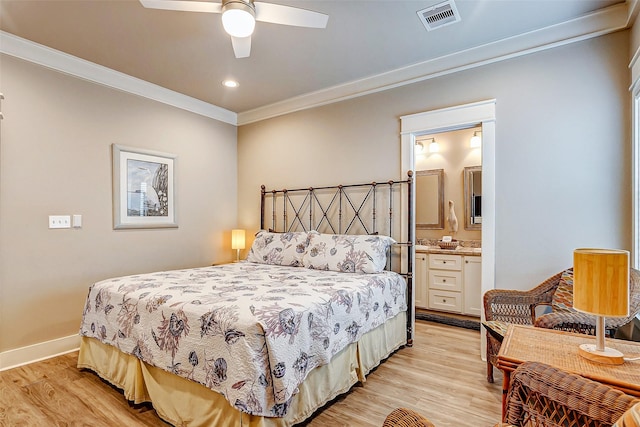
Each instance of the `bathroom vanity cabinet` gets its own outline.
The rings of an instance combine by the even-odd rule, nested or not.
[[[416,284],[415,303],[416,307],[480,317],[481,313],[481,255],[465,255],[434,252],[416,252]]]

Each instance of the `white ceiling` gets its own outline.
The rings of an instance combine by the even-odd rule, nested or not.
[[[525,38],[531,50],[539,43],[547,45],[564,39],[617,30],[628,24],[612,18],[612,10],[626,18],[628,4],[623,0],[455,0],[462,21],[427,33],[415,12],[441,2],[437,0],[408,1],[394,0],[275,0],[271,2],[304,8],[329,14],[327,29],[306,29],[258,22],[252,40],[251,57],[235,59],[228,34],[223,31],[219,15],[146,9],[136,0],[0,0],[0,30],[240,114],[263,116],[277,113],[255,113],[280,104],[282,109],[294,110],[304,103],[319,104],[338,98],[423,78],[427,74],[491,60],[491,55],[505,57]],[[237,89],[227,89],[220,84],[229,77],[241,83]]]

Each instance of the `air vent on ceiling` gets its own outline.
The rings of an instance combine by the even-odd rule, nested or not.
[[[418,11],[417,12],[418,16],[427,30],[430,31],[451,24],[455,23],[460,21],[460,16],[453,0],[448,0]]]

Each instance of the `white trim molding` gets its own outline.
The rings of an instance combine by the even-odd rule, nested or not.
[[[630,89],[632,104],[632,166],[632,235],[631,266],[636,269],[640,268],[640,237],[638,233],[640,233],[640,85],[637,76]]]
[[[464,128],[476,123],[495,120],[495,99],[488,100],[419,113],[407,115],[401,117],[401,131],[402,135],[413,133],[417,134],[424,133],[425,129],[429,129],[429,133],[437,133]],[[414,150],[408,150],[410,153]]]
[[[640,231],[640,47],[637,47],[630,61],[629,66],[631,73],[631,84],[629,90],[631,94],[632,108],[632,201],[632,235],[631,266],[636,269],[640,268],[640,237],[638,234]],[[640,11],[640,1],[636,0],[626,0],[629,5],[628,20],[628,26],[634,26]]]
[[[21,38],[0,30],[0,53],[14,56],[71,75],[183,109],[230,124],[239,126],[295,112],[346,100],[450,74],[608,34],[628,27],[636,18],[638,7],[637,2],[627,1],[565,22],[429,60],[376,75],[309,93],[264,106],[238,113],[179,93]]]
[[[15,349],[10,350],[0,353],[0,371],[6,370],[36,362],[78,350],[80,343],[80,338],[78,334],[69,336],[40,343]]]
[[[151,83],[105,67],[19,37],[0,30],[0,53],[12,56],[67,74],[89,81],[169,105],[207,117],[229,124],[237,125],[237,117],[236,113]]]
[[[640,78],[640,47],[638,47],[633,56],[629,64],[629,68],[631,71],[631,85],[629,91],[633,92],[638,85]]]
[[[604,35],[626,28],[629,20],[627,3],[622,3],[561,23],[469,49],[429,60],[391,71],[303,95],[254,109],[238,113],[238,126],[290,113],[329,104],[418,82],[541,51]]]
[[[414,154],[414,144],[417,136],[469,128],[480,124],[482,128],[482,244],[482,266],[481,295],[491,289],[495,288],[495,241],[496,237],[495,228],[495,202],[496,198],[495,189],[495,136],[496,120],[495,109],[496,99],[482,101],[414,114],[400,117],[401,121],[401,171],[414,170],[415,163]],[[481,333],[481,356],[484,360],[486,352],[486,341]],[[413,205],[415,207],[415,199]]]

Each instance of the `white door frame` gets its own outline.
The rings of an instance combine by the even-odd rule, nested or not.
[[[638,269],[640,266],[640,175],[640,80],[636,80],[630,89],[632,96],[632,213],[632,234],[631,267]]]
[[[468,128],[480,125],[482,126],[482,216],[482,277],[481,294],[483,295],[487,290],[495,288],[495,120],[495,99],[483,101],[414,114],[401,117],[401,168],[404,173],[409,170],[414,170],[415,165],[414,150],[416,137],[421,135],[445,132]],[[485,359],[486,349],[486,340],[481,335],[481,357]],[[415,242],[415,229],[411,235]],[[415,211],[415,198],[413,205]]]

